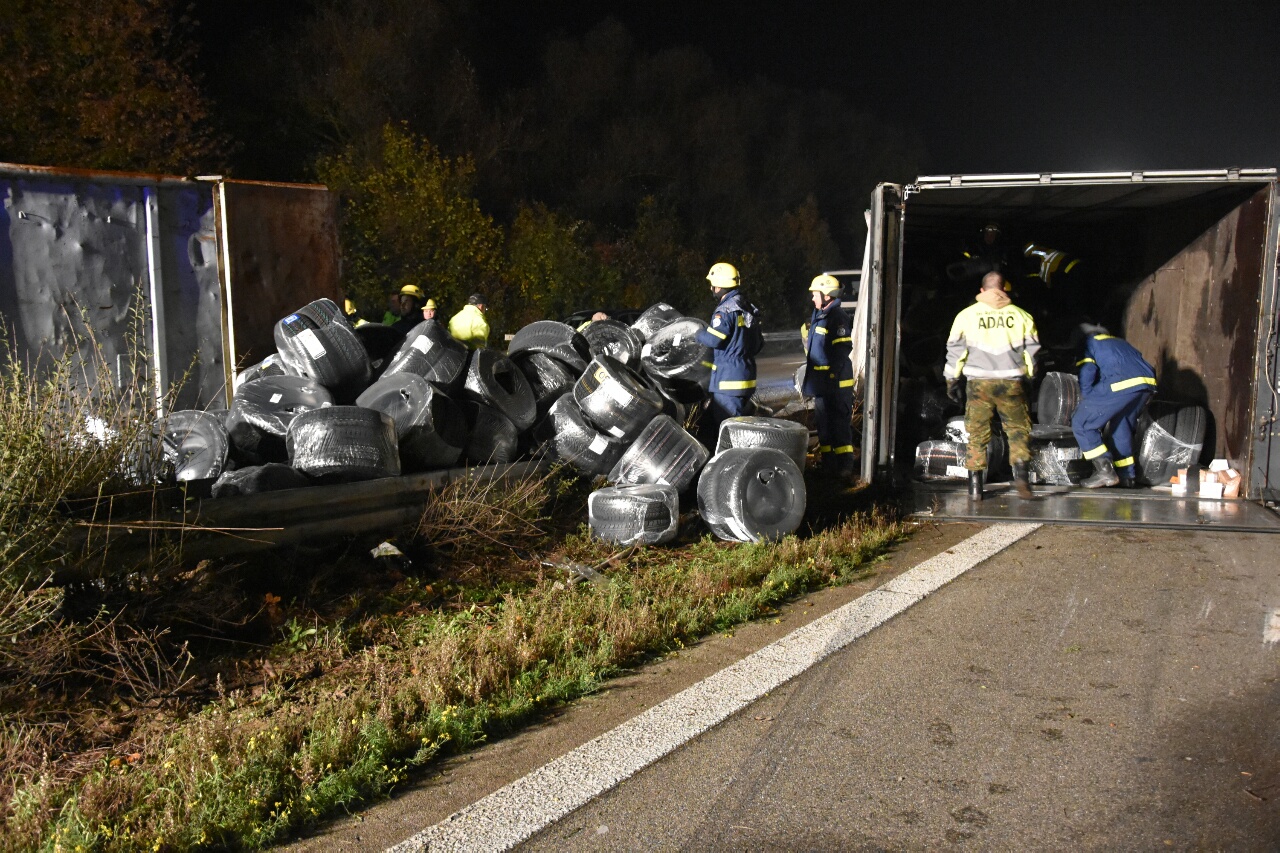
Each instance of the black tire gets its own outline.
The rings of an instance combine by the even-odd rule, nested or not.
[[[1137,461],[1139,475],[1147,485],[1163,485],[1180,469],[1199,463],[1203,450],[1203,442],[1207,427],[1207,411],[1201,406],[1187,406],[1161,401],[1152,401],[1140,419]]]
[[[1072,416],[1080,401],[1080,390],[1078,378],[1072,374],[1059,372],[1048,372],[1041,382],[1037,402],[1037,422],[1043,425],[1070,425]]]
[[[195,410],[184,410],[172,413],[158,425],[161,441],[161,455],[166,464],[173,467],[175,479],[180,482],[218,478],[227,467],[229,440],[221,415]]]
[[[679,510],[678,493],[674,487],[653,484],[612,486],[592,492],[588,500],[589,526],[596,537],[619,545],[642,544],[660,544],[675,539],[678,532]]]
[[[749,542],[774,541],[795,531],[803,520],[806,507],[806,493],[802,472],[785,453],[771,448],[732,448],[710,459],[698,480],[697,493],[699,512],[714,535],[724,540]]]
[[[682,314],[678,310],[666,303],[658,303],[646,309],[635,321],[632,325],[632,329],[638,333],[643,341],[647,341],[658,331],[667,325],[682,318]]]
[[[383,412],[393,419],[399,441],[402,472],[408,472],[450,467],[458,462],[466,445],[467,433],[465,416],[461,408],[436,386],[416,374],[403,373],[381,378],[358,398],[357,405]]]
[[[663,408],[663,402],[659,394],[652,390],[623,364],[605,355],[592,361],[573,387],[574,397],[587,419],[596,429],[624,442],[634,439]]]
[[[221,498],[306,487],[312,485],[312,481],[303,473],[287,465],[279,463],[268,463],[260,466],[251,466],[224,473],[212,486],[211,493],[213,498]]]
[[[645,428],[621,457],[608,475],[610,482],[625,485],[654,484],[674,486],[679,493],[691,487],[710,456],[710,452],[678,423],[667,415],[657,415]]]
[[[468,441],[463,454],[469,462],[480,465],[495,464],[508,464],[517,457],[519,433],[514,423],[500,411],[483,403],[471,399],[463,401],[462,405],[469,431]]]
[[[648,338],[642,350],[641,361],[645,370],[655,377],[672,380],[680,380],[706,387],[711,376],[712,351],[696,340],[696,335],[706,328],[706,323],[695,318],[686,317],[667,324]]]
[[[354,332],[367,354],[375,377],[380,376],[403,344],[406,337],[405,333],[398,329],[378,323],[364,323],[354,327]]]
[[[330,390],[336,400],[350,402],[370,383],[372,372],[369,357],[353,329],[337,305],[327,298],[312,302],[276,323],[274,335],[278,351],[293,372],[313,379]]]
[[[1033,424],[1031,434],[1032,439],[1050,442],[1074,441],[1074,433],[1069,425]]]
[[[579,373],[584,370],[590,357],[590,350],[584,337],[567,324],[550,320],[543,320],[529,324],[515,333],[508,347],[508,355],[514,355],[521,352],[539,352],[554,356]]]
[[[1029,468],[1030,479],[1032,483],[1051,485],[1078,485],[1080,478],[1073,463],[1081,459],[1081,453],[1078,446],[1073,439],[1061,440],[1045,440],[1033,439],[1031,443],[1032,457]]]
[[[248,464],[288,461],[285,439],[289,424],[298,413],[333,405],[333,398],[327,389],[308,378],[290,375],[265,377],[247,382],[237,389],[225,421],[226,428],[238,459]]]
[[[944,441],[930,440],[922,442],[917,446],[913,470],[913,478],[924,481],[951,480],[956,481],[967,479],[967,474],[964,470],[966,447],[963,443],[948,440]]]
[[[805,468],[809,437],[808,428],[799,423],[768,417],[744,416],[727,419],[721,423],[715,452],[719,453],[732,447],[769,447],[786,453],[802,472]]]
[[[639,367],[640,353],[644,341],[632,327],[611,319],[590,322],[581,332],[588,345],[591,357],[608,356],[632,367]]]
[[[280,353],[272,353],[260,362],[247,368],[238,374],[235,380],[235,387],[239,388],[244,383],[269,376],[296,375],[291,373]]]
[[[545,353],[531,352],[521,352],[511,358],[525,376],[533,393],[538,420],[542,419],[555,401],[564,393],[571,390],[580,374],[559,360]]]
[[[564,393],[552,404],[547,413],[534,428],[534,436],[543,450],[554,458],[564,461],[588,476],[603,476],[609,473],[625,451],[626,445],[617,439],[599,432],[587,421],[572,394]]]
[[[464,396],[499,410],[522,432],[532,427],[536,419],[536,404],[534,394],[523,372],[506,355],[491,349],[481,349],[471,352],[464,385]]]
[[[460,392],[465,377],[469,351],[463,344],[452,338],[443,324],[433,321],[424,321],[410,330],[403,343],[383,372],[383,377],[405,373],[413,373],[441,386],[449,393]]]
[[[300,413],[289,424],[286,440],[291,467],[323,482],[346,482],[396,476],[401,472],[394,421],[385,413],[355,406],[334,406]]]

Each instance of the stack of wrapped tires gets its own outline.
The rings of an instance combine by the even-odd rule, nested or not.
[[[682,427],[689,411],[706,397],[712,354],[695,339],[706,324],[662,303],[650,307],[630,326],[614,320],[594,321],[580,331],[555,321],[536,321],[515,333],[505,354],[487,348],[469,352],[437,321],[424,321],[403,337],[383,325],[352,327],[334,302],[321,298],[277,322],[275,330],[277,352],[239,374],[229,410],[174,412],[156,428],[159,447],[176,481],[211,480],[214,497],[392,476],[472,464],[502,464],[537,455],[558,459],[587,475],[606,477],[610,485],[591,494],[588,506],[590,525],[599,537],[624,544],[668,542],[677,535],[681,494],[696,495],[701,515],[718,537],[743,541],[773,540],[797,529],[806,507],[802,473],[809,432],[799,424],[758,417],[733,418],[722,426],[714,455]]]

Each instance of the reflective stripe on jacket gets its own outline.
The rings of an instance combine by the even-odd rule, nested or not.
[[[752,328],[758,321],[758,310],[743,298],[740,290],[734,289],[722,296],[707,328],[697,333],[696,340],[713,350],[713,364],[709,390],[713,394],[725,394],[733,396],[752,396],[756,386],[756,372],[755,353],[752,349],[753,335]]]
[[[471,349],[478,349],[485,346],[489,332],[489,326],[483,314],[476,305],[467,304],[449,320],[449,331],[451,336]]]
[[[1156,382],[1154,368],[1145,360],[1139,351],[1124,339],[1104,334],[1087,336],[1085,343],[1085,355],[1078,363],[1081,394],[1086,397],[1096,394],[1125,393],[1137,389],[1155,390]]]
[[[948,339],[945,378],[1019,378],[1034,375],[1035,357],[1040,348],[1034,320],[1029,313],[1011,303],[1001,291],[982,291],[976,303],[961,311],[956,317]]]
[[[851,324],[848,315],[836,302],[823,311],[814,310],[808,325],[809,332],[805,340],[806,354],[806,369],[802,390],[805,395],[824,396],[846,391],[851,394],[854,383],[850,355],[852,347]]]

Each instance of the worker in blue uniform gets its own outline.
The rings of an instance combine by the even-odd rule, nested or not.
[[[848,479],[853,473],[852,420],[854,382],[850,357],[852,343],[850,318],[840,305],[841,285],[835,277],[824,273],[814,278],[809,288],[814,308],[807,327],[808,333],[805,339],[806,363],[802,392],[814,398],[822,470],[842,479]]]
[[[1155,370],[1133,346],[1123,339],[1109,335],[1104,327],[1085,323],[1079,327],[1084,337],[1084,354],[1078,362],[1081,400],[1072,417],[1072,429],[1083,458],[1093,463],[1094,473],[1080,483],[1085,487],[1098,488],[1120,485],[1129,489],[1136,485],[1133,441],[1138,417],[1156,388]],[[1102,437],[1108,423],[1112,425],[1111,440],[1115,456]]]
[[[739,272],[732,264],[720,262],[713,265],[706,277],[712,292],[719,300],[708,327],[697,334],[697,341],[713,351],[713,364],[709,388],[710,398],[705,417],[705,434],[713,444],[717,439],[720,425],[726,418],[746,415],[750,399],[755,392],[757,375],[755,357],[763,345],[758,309],[743,297]]]

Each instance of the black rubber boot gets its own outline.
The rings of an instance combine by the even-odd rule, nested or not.
[[[981,501],[985,498],[983,493],[985,471],[970,471],[968,475],[968,481],[969,485],[968,496],[971,501]]]
[[[1133,473],[1123,474],[1117,471],[1117,473],[1119,480],[1119,485],[1121,488],[1132,489],[1137,487],[1136,479]]]
[[[1035,499],[1029,485],[1029,462],[1012,463],[1012,470],[1015,489],[1019,498],[1026,499]]]
[[[1092,460],[1095,469],[1094,474],[1082,481],[1081,486],[1092,489],[1115,486],[1120,482],[1115,470],[1112,461],[1109,457],[1102,456]]]

